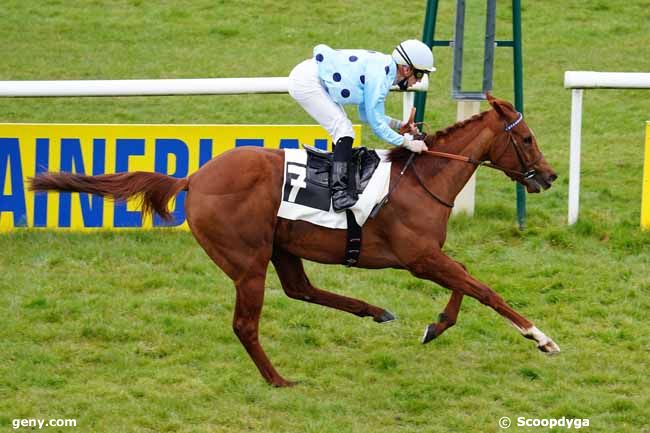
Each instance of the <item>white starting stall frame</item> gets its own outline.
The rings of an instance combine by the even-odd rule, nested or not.
[[[571,127],[570,132],[570,162],[568,202],[568,224],[572,225],[577,222],[579,213],[580,169],[582,110],[583,93],[584,89],[620,89],[629,88],[650,89],[650,73],[597,72],[589,71],[566,71],[564,78],[564,87],[572,89]]]
[[[105,97],[128,96],[159,96],[182,95],[217,95],[250,94],[258,93],[265,94],[277,94],[288,93],[288,77],[251,77],[249,78],[215,78],[193,79],[148,79],[126,80],[68,80],[46,81],[0,81],[0,97]],[[403,119],[407,120],[414,103],[414,91],[428,91],[428,78],[426,74],[421,81],[404,93],[403,100]],[[398,86],[393,86],[391,90],[398,90]]]

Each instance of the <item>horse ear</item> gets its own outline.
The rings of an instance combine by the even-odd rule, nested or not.
[[[488,103],[492,106],[495,111],[501,116],[505,116],[505,111],[501,105],[500,106],[500,101],[496,98],[492,96],[491,92],[487,92],[486,95]]]

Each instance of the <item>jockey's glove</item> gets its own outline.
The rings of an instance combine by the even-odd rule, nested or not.
[[[427,145],[421,140],[414,140],[412,135],[408,134],[404,134],[404,140],[402,146],[410,150],[415,153],[419,153],[428,149]]]

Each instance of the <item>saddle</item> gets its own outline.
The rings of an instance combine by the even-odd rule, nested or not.
[[[331,167],[333,159],[333,153],[329,152],[307,145],[302,144],[307,152],[307,172],[306,181],[318,186],[329,189],[330,182],[329,182]],[[352,155],[350,160],[354,165],[354,170],[357,182],[357,192],[360,194],[364,191],[372,176],[380,162],[380,158],[375,151],[363,147],[352,149]]]
[[[316,186],[317,193],[327,197],[327,211],[331,203],[330,176],[333,159],[333,153],[324,151],[307,145],[303,145],[307,152],[307,167],[306,182]],[[362,147],[353,149],[350,160],[354,168],[353,172],[356,177],[357,193],[360,194],[364,191],[381,160],[375,151]],[[343,264],[349,267],[354,266],[357,262],[361,251],[362,231],[350,209],[346,209],[347,228],[347,240]]]

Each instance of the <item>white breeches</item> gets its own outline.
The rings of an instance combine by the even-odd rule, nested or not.
[[[342,106],[333,101],[322,85],[318,76],[318,68],[315,59],[308,59],[297,65],[290,73],[289,78],[288,90],[290,95],[303,107],[305,111],[325,129],[333,139],[335,144],[341,136],[355,137],[352,124]]]

